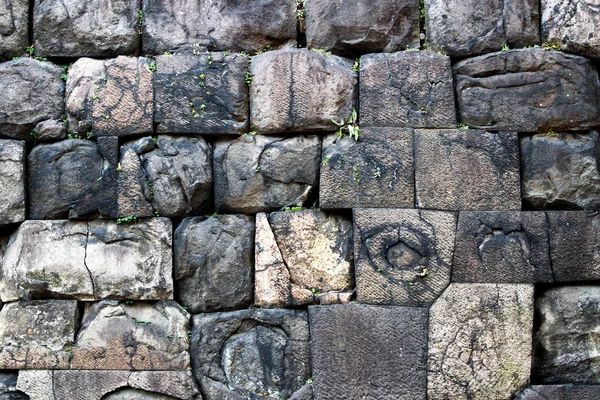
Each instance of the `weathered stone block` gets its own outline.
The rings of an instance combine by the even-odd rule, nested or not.
[[[172,277],[171,222],[165,218],[155,218],[141,221],[131,225],[118,225],[114,222],[100,220],[87,222],[55,221],[26,221],[20,227],[6,252],[0,272],[0,296],[4,302],[25,299],[69,298],[83,300],[114,299],[154,300],[171,299],[173,291]]]
[[[75,0],[34,0],[33,15],[33,28],[32,33],[37,55],[56,57],[80,57],[84,56],[99,57],[105,57],[123,54],[133,54],[137,52],[140,40],[138,32],[139,16],[139,1],[135,0],[108,1],[104,0],[97,0],[82,2]]]
[[[484,129],[517,131],[522,132],[546,132],[550,130],[580,130],[600,125],[600,81],[597,70],[590,61],[582,57],[540,48],[528,49],[504,51],[461,61],[454,66],[456,85],[456,94],[461,122],[469,126]]]
[[[54,120],[44,120],[46,121],[39,122],[34,129],[36,137],[38,141],[43,142],[63,140],[67,138],[67,134],[66,123],[62,121]]]
[[[29,400],[28,396],[22,392],[17,390],[16,388],[18,377],[18,372],[0,372],[0,400]]]
[[[386,128],[361,128],[358,142],[347,136],[328,135],[324,137],[320,179],[320,208],[386,207],[413,208],[414,202],[413,133],[411,129]]]
[[[332,51],[350,57],[368,53],[387,52],[393,52],[410,48],[419,47],[419,9],[418,0],[403,0],[399,1],[389,0],[357,3],[349,0],[336,1],[318,0],[307,1],[304,8],[305,18],[307,47]]]
[[[452,70],[449,57],[431,52],[419,51],[410,51],[391,54],[372,54],[361,57],[360,82],[360,122],[362,126],[399,127],[434,128],[452,128],[456,126],[456,114],[453,87]]]
[[[459,214],[452,275],[452,282],[515,283],[536,283],[553,281],[553,274],[551,266],[547,224],[545,212],[509,212],[463,212]]]
[[[248,87],[245,81],[249,61],[246,56],[238,54],[227,55],[227,53],[203,53],[196,55],[180,55],[158,56],[156,60],[156,76],[154,82],[156,106],[155,120],[157,132],[164,133],[240,134],[246,132],[248,127]]]
[[[49,62],[43,62],[26,57],[0,64],[0,85],[4,94],[0,98],[0,137],[5,137],[24,140],[34,139],[30,134],[35,127],[37,123],[49,119],[58,119],[63,113],[64,107],[63,98],[65,87],[64,83],[60,76],[64,72],[61,68]]]
[[[514,398],[516,400],[594,400],[600,398],[600,386],[563,384],[564,385],[534,385],[527,388]]]
[[[497,51],[507,44],[511,47],[525,47],[538,44],[540,39],[539,26],[540,20],[538,0],[492,0],[484,2],[473,0],[450,2],[442,0],[425,0],[425,6],[427,41],[428,49],[444,52],[451,56],[460,57],[480,54],[492,51]]]
[[[598,145],[598,132],[591,131],[586,134],[578,134],[560,133],[555,135],[541,134],[530,136],[524,136],[520,138],[521,148],[522,194],[524,203],[535,209],[572,209],[595,210],[600,207],[600,174],[598,164],[600,157],[600,145]]]
[[[311,376],[311,367],[309,345],[309,329],[306,311],[292,310],[254,310],[194,315],[191,347],[194,375],[202,387],[202,393],[205,400],[220,400],[225,398],[245,399],[258,398],[267,394],[276,398],[291,398],[296,391],[303,390],[303,386]]]
[[[422,308],[388,307],[352,304],[325,307],[319,306],[309,307],[311,338],[311,352],[313,363],[314,391],[317,399],[362,399],[366,398],[411,400],[426,398],[427,375],[427,322],[428,311]]]
[[[429,305],[444,291],[450,280],[456,228],[456,214],[448,212],[390,209],[354,209],[354,246],[357,293],[358,301],[364,303],[383,304],[424,307]]]
[[[232,2],[225,0],[201,0],[166,2],[159,0],[143,1],[143,39],[144,53],[157,54],[176,49],[184,45],[195,45],[200,49],[254,52],[273,47],[296,46],[296,5],[294,1],[262,0],[250,2]]]
[[[175,231],[174,244],[174,278],[178,289],[177,298],[181,304],[187,306],[192,313],[207,312],[245,308],[252,302],[253,294],[254,244],[254,217],[239,215],[219,215],[221,216],[185,218]]]
[[[77,301],[32,301],[30,302],[16,302],[4,305],[0,313],[0,369],[64,369],[69,367],[69,352],[75,337],[78,318]]]
[[[13,140],[4,140],[0,139],[0,189],[0,226],[20,222],[25,220],[25,147],[24,143]]]
[[[417,207],[446,210],[521,210],[519,163],[519,141],[517,133],[500,132],[496,134],[488,132],[465,130],[415,130],[415,175]]]
[[[350,117],[356,101],[357,75],[351,68],[354,62],[343,58],[305,49],[291,49],[269,52],[253,57],[250,70],[252,82],[250,89],[250,110],[251,130],[262,134],[271,133],[295,132],[334,131],[337,127],[330,119],[338,121]]]
[[[30,0],[12,0],[0,3],[0,6],[0,41],[0,61],[7,61],[13,57],[21,55],[24,49],[29,45],[28,28],[29,6]]]
[[[523,284],[465,284],[453,283],[431,307],[429,317],[428,398],[433,399],[477,398],[488,399],[508,399],[529,382],[531,363],[533,312],[533,285]]]
[[[257,135],[245,135],[234,141],[228,140],[217,140],[214,149],[215,206],[218,212],[229,212],[252,213],[282,208],[288,206],[302,206],[308,203],[318,183],[318,174],[321,155],[321,137],[315,136],[276,137]]]

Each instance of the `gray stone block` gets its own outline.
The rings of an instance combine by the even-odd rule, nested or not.
[[[15,140],[4,140],[0,139],[0,188],[3,188],[0,192],[0,226],[21,222],[25,219],[25,144]]]
[[[35,131],[35,135],[40,142],[44,142],[53,141],[63,140],[67,138],[67,129],[66,125],[63,121],[55,120],[44,120],[46,121],[39,122],[34,129]]]
[[[29,44],[29,37],[28,32],[29,26],[29,8],[30,0],[12,0],[0,3],[0,24],[1,28],[0,37],[0,61],[7,61],[13,57],[22,55],[25,49]]]
[[[8,371],[6,372],[0,372],[0,400],[29,400],[29,397],[24,393],[16,389],[18,377],[18,371]]]
[[[594,400],[600,398],[600,386],[586,385],[560,384],[562,385],[533,385],[527,388],[515,397],[515,400]]]

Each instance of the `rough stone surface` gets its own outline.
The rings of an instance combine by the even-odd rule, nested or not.
[[[98,220],[89,222],[53,221],[26,221],[20,227],[6,252],[0,272],[0,296],[4,302],[25,299],[69,298],[82,300],[115,299],[156,300],[172,298],[173,288],[172,280],[171,221],[164,218],[155,218],[141,221],[131,225],[118,225],[114,222]]]
[[[426,26],[428,49],[444,52],[451,56],[462,57],[500,50],[505,44],[517,48],[539,44],[540,38],[539,27],[540,19],[539,4],[537,0],[491,0],[483,2],[476,0],[459,1],[425,0]]]
[[[586,134],[578,134],[560,133],[555,135],[541,134],[521,137],[522,198],[525,204],[534,209],[572,209],[595,210],[600,208],[600,175],[598,163],[600,159],[600,146],[598,142],[599,135],[597,131],[592,131]]]
[[[77,328],[78,310],[76,301],[33,301],[29,302],[16,302],[5,304],[0,313],[0,369],[64,369],[69,367],[69,350],[74,340]]]
[[[205,400],[238,399],[255,399],[265,395],[285,399],[293,397],[294,392],[307,390],[302,387],[311,376],[311,366],[309,346],[309,329],[306,311],[280,310],[248,310],[198,315],[194,316],[191,347],[194,375],[202,387],[202,393]]]
[[[459,398],[482,399],[508,399],[529,382],[531,363],[533,312],[533,285],[521,284],[467,284],[453,283],[431,307],[429,319],[428,399],[452,399]]]
[[[184,219],[175,232],[174,243],[174,277],[177,288],[177,299],[182,305],[187,306],[192,313],[220,311],[247,307],[252,302],[253,294],[254,244],[254,217],[242,215],[221,215],[212,217],[198,217]]]
[[[368,53],[385,52],[393,52],[410,48],[419,47],[419,9],[418,0],[385,0],[374,3],[370,2],[356,2],[349,0],[336,1],[320,0],[307,1],[304,7],[306,30],[307,47],[332,51],[347,56],[357,56]]]
[[[352,304],[326,307],[314,306],[309,308],[311,335],[311,352],[313,363],[314,391],[317,399],[363,399],[368,398],[409,400],[425,398],[427,381],[427,322],[428,310],[421,308],[387,307]]]
[[[119,171],[117,181],[117,185],[118,207],[117,214],[119,218],[148,217],[153,215],[152,198],[149,183],[143,170],[141,160],[136,151],[149,150],[154,146],[150,144],[146,147],[142,147],[136,148],[135,146],[125,145],[120,148],[120,156]],[[152,139],[143,142],[152,143]]]
[[[29,45],[28,28],[29,4],[31,0],[11,0],[0,3],[0,62],[8,60],[13,57],[21,55],[24,49]]]
[[[157,133],[168,133],[238,134],[246,132],[248,127],[248,87],[245,81],[249,61],[246,56],[238,54],[227,55],[221,52],[209,53],[203,52],[197,55],[180,55],[158,56],[156,62],[156,76],[154,81],[156,108],[155,118]]]
[[[600,386],[563,384],[565,385],[534,385],[527,388],[514,398],[516,400],[595,400],[600,398]]]
[[[139,0],[122,0],[118,1],[96,0],[81,2],[77,0],[29,0],[34,2],[33,13],[33,33],[36,55],[56,57],[80,57],[84,56],[99,57],[105,57],[123,54],[133,54],[137,52],[140,40],[138,32],[139,8]]]
[[[539,48],[498,52],[461,61],[454,66],[458,107],[461,122],[472,127],[496,130],[512,130],[522,132],[546,132],[550,130],[579,130],[600,125],[600,81],[597,70],[590,61],[582,57]]]
[[[551,267],[547,220],[544,212],[523,212],[510,211],[506,212],[461,212],[458,219],[457,236],[452,274],[452,282],[516,283],[536,283],[553,281],[553,272]]]
[[[383,304],[428,307],[444,290],[450,281],[456,229],[456,214],[448,212],[391,209],[354,209],[354,246],[357,293],[357,300],[362,303]]]
[[[129,304],[112,301],[104,301],[97,303],[86,303],[82,324],[73,347],[71,365],[71,369],[130,370],[186,370],[190,368],[190,359],[188,347],[189,314],[173,301],[166,301],[146,303],[142,302]]]
[[[0,226],[25,221],[25,143],[13,140],[0,140]]]
[[[160,0],[143,1],[143,41],[144,53],[157,54],[176,49],[184,45],[197,45],[199,49],[254,52],[270,47],[276,48],[295,45],[297,24],[296,23],[296,5],[294,1],[262,0],[250,2],[233,2],[225,0],[202,0],[165,2]]]
[[[361,128],[358,141],[346,136],[328,135],[323,140],[323,149],[321,165],[319,204],[321,208],[388,207],[412,208],[414,204],[414,173],[413,150],[413,133],[411,129],[386,128]]]
[[[419,51],[407,51],[390,54],[372,54],[361,57],[360,82],[360,126],[435,128],[452,128],[456,126],[456,114],[453,87],[452,70],[449,57],[431,52]]]
[[[357,86],[357,74],[351,70],[353,62],[339,57],[305,49],[290,49],[270,52],[253,57],[250,70],[252,82],[250,89],[250,110],[251,130],[262,134],[271,133],[293,132],[336,131],[336,126],[330,119],[338,121],[349,118],[355,105]]]
[[[2,96],[0,96],[0,137],[5,137],[24,140],[34,139],[30,134],[35,127],[37,123],[49,119],[58,119],[63,113],[64,108],[63,97],[65,86],[60,76],[64,72],[61,68],[49,62],[38,61],[30,58],[19,58],[19,59],[0,64],[0,87],[2,87]]]
[[[521,210],[519,163],[519,141],[517,133],[500,132],[496,134],[487,132],[470,130],[415,130],[415,174],[417,207],[446,210]]]
[[[218,212],[230,212],[253,213],[283,208],[287,206],[302,206],[308,203],[317,186],[321,153],[321,138],[317,136],[296,136],[291,138],[256,135],[245,135],[234,141],[228,140],[217,140],[214,150],[215,206]]]
[[[29,400],[28,396],[22,392],[17,390],[16,388],[18,376],[18,372],[0,372],[0,400]]]
[[[67,132],[66,125],[63,121],[53,120],[44,120],[46,121],[39,122],[34,129],[38,140],[42,142],[63,140],[67,138]]]

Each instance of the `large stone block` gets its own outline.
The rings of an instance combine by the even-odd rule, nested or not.
[[[488,132],[469,130],[415,130],[415,175],[417,207],[444,210],[521,210],[519,163],[519,141],[517,133],[500,132],[496,134]]]
[[[4,140],[0,139],[0,188],[2,188],[0,192],[0,227],[4,225],[20,222],[25,220],[25,147],[24,143],[13,140]]]
[[[491,0],[483,2],[476,0],[459,1],[425,0],[425,6],[427,41],[428,49],[444,52],[451,56],[458,57],[481,54],[492,51],[497,51],[507,44],[511,47],[524,47],[539,44],[540,38],[539,28],[540,18],[539,5],[537,0]]]
[[[0,313],[0,369],[65,369],[69,367],[71,346],[74,341],[77,328],[78,314],[77,301],[26,301],[5,304]]]
[[[29,6],[30,0],[13,0],[2,2],[0,6],[0,61],[6,61],[16,56],[22,55],[24,50],[29,44],[28,30],[29,18]]]
[[[63,97],[65,89],[64,83],[60,76],[64,72],[61,68],[49,62],[38,61],[30,58],[19,58],[19,59],[0,64],[0,86],[4,92],[0,99],[0,137],[5,137],[24,140],[29,140],[34,138],[30,135],[37,123],[49,119],[57,119],[64,113],[64,106]]]
[[[549,245],[547,220],[544,212],[509,212],[463,212],[459,214],[452,275],[452,282],[515,283],[530,283],[553,282],[553,275]]]
[[[313,363],[314,391],[317,399],[363,399],[367,398],[408,400],[425,399],[427,383],[427,347],[428,311],[422,308],[390,307],[351,304],[325,307],[321,306],[309,307],[311,338],[311,352]]]
[[[419,51],[409,51],[390,54],[372,54],[361,57],[360,82],[360,122],[362,126],[434,128],[452,128],[456,126],[456,114],[453,87],[452,70],[449,57],[431,52]]]
[[[418,0],[386,0],[375,2],[354,2],[350,0],[335,1],[321,0],[312,0],[307,2],[304,7],[307,47],[326,50],[331,50],[337,54],[349,56],[357,56],[368,53],[387,52],[393,52],[410,48],[419,47],[419,9]]]
[[[331,119],[338,121],[350,117],[356,101],[357,75],[351,68],[354,62],[343,58],[305,49],[291,49],[269,52],[253,57],[250,70],[252,82],[250,89],[250,110],[251,130],[262,134],[271,133],[294,132],[333,131],[337,128]]]
[[[564,385],[534,385],[527,388],[514,398],[516,400],[595,400],[600,398],[600,386],[563,384]]]
[[[215,53],[203,53],[196,55],[181,55],[157,56],[156,61],[156,76],[154,81],[156,108],[155,118],[157,133],[237,134],[246,132],[248,127],[248,87],[245,80],[249,62],[247,57],[239,54]]]
[[[3,301],[56,298],[60,299],[67,298],[83,300],[114,299],[154,300],[171,299],[173,292],[172,276],[171,221],[165,218],[155,218],[141,221],[131,225],[119,225],[114,222],[100,220],[87,222],[81,221],[27,221],[22,224],[7,249],[0,272],[0,296]]]
[[[202,387],[202,393],[205,400],[237,399],[251,399],[270,396],[276,398],[293,398],[295,392],[304,391],[305,382],[312,376],[309,345],[309,329],[306,311],[292,310],[261,310],[256,309],[199,315],[194,316],[191,347],[194,375]]]
[[[509,399],[523,387],[529,383],[531,363],[533,312],[533,285],[523,284],[465,284],[453,283],[431,307],[429,316],[428,399],[456,399],[460,398],[481,399]]]
[[[556,130],[580,130],[600,125],[600,81],[597,70],[590,61],[582,57],[540,48],[504,51],[461,61],[454,66],[456,85],[456,94],[461,122],[469,126],[484,129],[517,131],[522,132],[547,132],[551,129]]]
[[[177,299],[182,305],[187,306],[192,313],[220,311],[247,307],[252,302],[253,294],[254,244],[254,217],[239,215],[219,215],[221,216],[185,218],[175,231],[174,244],[174,277],[177,287]]]
[[[450,281],[456,229],[456,214],[448,212],[390,209],[354,209],[354,237],[355,269],[358,301],[364,303],[428,307],[444,290]]]
[[[387,128],[361,128],[358,142],[347,136],[327,135],[323,140],[323,148],[321,165],[319,205],[323,208],[388,207],[413,208],[414,202],[413,133],[411,129]]]
[[[218,140],[214,146],[215,206],[218,212],[229,212],[252,213],[283,208],[287,206],[303,206],[309,202],[318,184],[319,167],[321,156],[321,138],[317,136],[296,136],[291,138],[256,135],[244,135],[236,140]]]
[[[521,149],[522,195],[525,204],[534,209],[572,209],[595,210],[600,208],[600,174],[598,165],[600,160],[600,147],[598,143],[599,133],[591,130],[588,134],[574,133],[560,133],[555,135],[541,134],[520,137]]]
[[[33,28],[32,33],[37,55],[56,57],[105,57],[137,53],[140,41],[138,26],[140,17],[138,0],[122,0],[118,1],[96,0],[81,2],[77,0],[34,0],[33,15]]]

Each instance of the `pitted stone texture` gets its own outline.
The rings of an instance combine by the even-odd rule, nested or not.
[[[415,130],[415,174],[417,207],[444,210],[475,210],[479,211],[502,210],[521,210],[519,163],[519,141],[517,133],[501,132],[495,134],[489,132],[470,130],[458,130]]]
[[[599,135],[595,130],[585,134],[560,133],[555,135],[541,134],[520,137],[521,147],[522,192],[523,202],[533,209],[572,209],[595,210],[600,208],[600,175],[598,163],[600,159],[600,147],[598,143]]]
[[[58,219],[103,216],[117,218],[117,188],[116,183],[118,162],[117,158],[118,146],[117,137],[112,138],[99,138],[98,143],[85,140],[68,140],[50,144],[42,144],[34,147],[28,158],[29,218],[34,219]]]
[[[38,140],[42,142],[54,141],[63,140],[67,138],[67,129],[66,125],[63,121],[53,120],[44,120],[46,121],[39,122],[34,129]]]
[[[0,62],[5,61],[22,54],[25,48],[29,45],[28,30],[28,26],[29,6],[30,0],[11,0],[0,3]]]
[[[269,52],[253,57],[250,70],[252,81],[250,88],[250,110],[251,130],[262,134],[271,133],[294,132],[333,131],[337,128],[331,119],[338,121],[350,117],[356,102],[357,74],[350,69],[353,64],[350,60],[305,49],[291,49]]]
[[[159,54],[187,45],[197,45],[199,49],[255,52],[272,47],[295,46],[297,24],[296,23],[296,5],[295,1],[265,0],[243,2],[220,0],[202,0],[165,2],[161,0],[143,1],[143,41],[144,53]]]
[[[33,33],[36,55],[55,57],[106,57],[124,54],[133,54],[137,52],[140,40],[138,32],[139,14],[139,0],[122,0],[118,1],[96,0],[81,2],[77,0],[30,0],[34,2],[33,13]]]
[[[550,130],[580,130],[600,125],[600,81],[597,70],[590,61],[582,57],[540,48],[504,51],[461,61],[454,66],[457,100],[461,122],[471,127],[495,130],[507,130],[523,132],[546,132]]]
[[[529,382],[531,363],[533,312],[533,285],[523,284],[467,284],[453,283],[431,307],[429,316],[428,399],[455,399],[459,398],[480,399],[508,399]]]
[[[189,314],[173,301],[127,303],[112,301],[104,301],[97,303],[86,303],[81,329],[77,335],[76,342],[72,349],[71,369],[127,370],[186,370],[190,368],[190,358],[188,349]]]
[[[456,114],[453,87],[452,69],[449,57],[426,51],[407,51],[390,54],[372,54],[361,57],[360,82],[360,126],[435,128],[452,128],[456,126]]]
[[[515,283],[530,283],[553,282],[553,272],[551,266],[547,224],[545,212],[509,212],[463,212],[459,214],[452,275],[452,282]]]
[[[307,136],[297,136],[288,138],[257,135],[244,135],[236,140],[217,140],[214,150],[215,206],[218,212],[229,212],[252,213],[283,208],[287,206],[302,206],[308,203],[313,192],[317,188],[321,153],[321,138],[315,135]]]
[[[324,137],[320,179],[320,208],[387,207],[412,208],[414,204],[414,173],[413,150],[413,133],[411,129],[387,128],[361,128],[358,142],[347,136],[328,135]]]
[[[16,223],[25,220],[25,144],[15,140],[0,140],[0,226]]]
[[[600,386],[563,384],[564,385],[534,385],[527,388],[514,398],[516,400],[595,400],[600,398]]]
[[[0,372],[0,400],[29,400],[28,396],[22,392],[17,390],[16,388],[18,377],[18,372]]]
[[[311,335],[311,352],[313,363],[314,390],[316,399],[363,399],[367,398],[409,400],[418,399],[425,399],[427,380],[427,310],[423,308],[389,307],[352,304],[326,307],[318,306],[309,307]]]
[[[393,52],[410,48],[419,47],[419,9],[418,0],[403,0],[399,1],[389,0],[374,2],[356,2],[349,0],[334,1],[322,0],[310,0],[304,6],[307,47],[332,51],[347,56],[357,56],[368,53],[387,52]]]
[[[446,212],[391,209],[354,209],[354,246],[357,292],[357,300],[362,303],[383,304],[427,307],[444,291],[450,280],[456,230],[456,213]]]
[[[539,5],[537,0],[493,0],[482,2],[477,0],[459,1],[425,0],[426,26],[428,50],[442,51],[453,57],[461,57],[481,54],[492,51],[497,51],[507,44],[511,47],[519,48],[539,44],[540,39],[539,26],[540,17],[539,12]]]
[[[0,369],[65,369],[69,367],[69,350],[74,340],[77,328],[78,310],[76,301],[31,301],[5,304],[0,313]]]
[[[143,170],[141,160],[137,153],[139,151],[152,149],[154,145],[149,137],[148,140],[142,139],[130,145],[125,145],[120,148],[120,158],[118,175],[117,180],[117,193],[118,201],[117,214],[119,218],[146,217],[153,216],[152,197],[149,183]],[[148,144],[145,146],[135,146],[139,143],[143,143]]]
[[[202,387],[204,400],[234,399],[238,400],[259,398],[265,394],[282,399],[294,398],[294,392],[306,390],[303,386],[311,376],[311,367],[309,345],[309,329],[306,311],[292,310],[261,310],[256,309],[198,315],[194,316],[191,347],[194,375]]]
[[[542,22],[541,20],[542,38],[543,41],[553,44],[560,44],[563,51],[580,54],[589,57],[596,58],[600,58],[600,10],[599,5],[596,1],[590,0],[584,1],[562,0],[542,0],[541,4]]]
[[[252,302],[253,294],[254,244],[254,217],[242,215],[219,215],[221,216],[185,218],[175,231],[174,246],[174,277],[177,287],[177,299],[182,305],[187,306],[192,313],[220,311],[247,307]]]
[[[227,55],[221,52],[203,53],[196,55],[180,55],[158,56],[156,60],[156,74],[154,82],[156,105],[155,119],[158,133],[238,134],[246,132],[248,127],[248,87],[245,81],[249,61],[246,56],[238,54]]]
[[[23,57],[16,60],[0,64],[0,86],[2,90],[2,96],[0,96],[0,137],[4,137],[25,140],[32,140],[31,132],[39,122],[49,119],[58,119],[64,111],[63,97],[65,88],[61,75],[64,71],[54,64]]]
[[[172,298],[173,290],[172,278],[171,221],[165,218],[155,218],[141,221],[131,225],[118,225],[114,222],[98,220],[89,222],[77,221],[26,221],[20,227],[6,252],[0,272],[0,295],[3,301],[27,300],[32,299],[67,298],[83,300],[112,299],[156,300]]]

